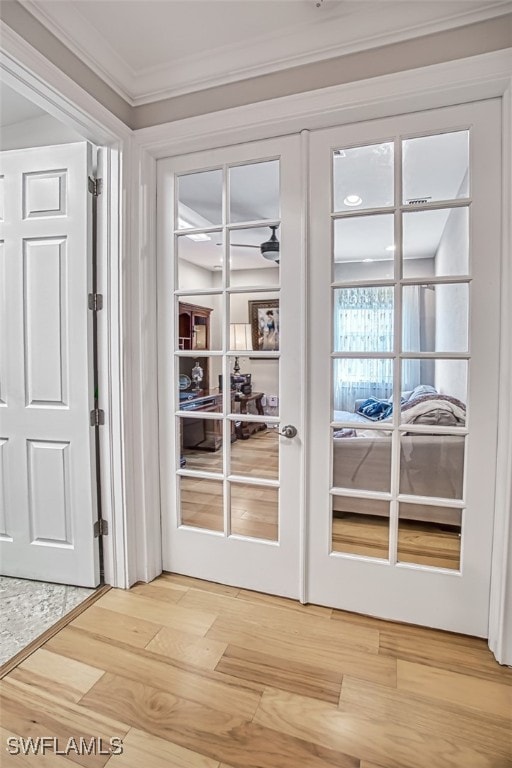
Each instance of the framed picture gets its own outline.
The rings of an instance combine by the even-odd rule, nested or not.
[[[279,333],[280,329],[279,316],[279,300],[275,300],[263,300],[249,301],[249,316],[252,334],[252,345],[254,351],[279,351]]]

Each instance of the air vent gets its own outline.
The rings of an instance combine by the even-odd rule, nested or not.
[[[428,203],[432,198],[429,195],[428,197],[420,198],[410,199],[406,201],[407,205],[419,205]]]

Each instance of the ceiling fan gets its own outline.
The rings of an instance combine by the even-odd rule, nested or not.
[[[235,247],[258,248],[264,258],[279,264],[280,248],[280,244],[276,235],[276,230],[279,225],[269,225],[272,233],[269,239],[259,245],[254,245],[246,243],[231,243],[231,245]]]

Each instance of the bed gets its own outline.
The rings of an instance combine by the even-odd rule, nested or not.
[[[335,411],[334,421],[348,425],[334,430],[333,448],[333,486],[338,489],[354,489],[385,492],[390,491],[391,457],[391,431],[370,429],[374,423],[389,424],[393,417],[390,400],[369,399],[356,402],[355,412]],[[464,462],[464,435],[416,434],[405,432],[401,439],[400,493],[416,496],[426,496],[461,500]],[[456,398],[441,394],[428,385],[422,385],[411,392],[401,394],[401,422],[451,427],[465,426],[466,412],[464,404]],[[460,525],[460,510],[447,507],[416,504],[401,505],[400,513],[402,518],[451,525]],[[340,491],[333,499],[333,512],[335,516],[353,512],[371,515],[381,515],[382,504],[376,504],[371,500],[354,500],[347,496],[342,496]]]

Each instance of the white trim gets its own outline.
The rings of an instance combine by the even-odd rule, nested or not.
[[[500,379],[499,408],[501,415],[498,437],[498,461],[496,477],[496,517],[493,550],[493,576],[490,595],[489,646],[500,663],[512,666],[512,436],[508,415],[512,412],[512,150],[512,79],[502,101],[503,121],[502,150],[503,154],[502,211],[502,276],[501,325],[502,331],[500,353]]]
[[[138,169],[142,168],[152,158],[159,158],[314,128],[324,127],[487,98],[503,97],[508,106],[504,130],[505,140],[510,140],[510,109],[512,49],[401,73],[247,106],[136,131],[134,135],[139,148]],[[496,511],[496,540],[504,545],[495,551],[492,580],[492,606],[489,631],[490,644],[499,661],[510,663],[512,628],[512,557],[505,533],[510,530],[512,515],[510,464],[512,452],[512,427],[507,419],[502,419],[498,456],[500,486]],[[140,316],[134,314],[131,321],[141,335],[139,365],[151,375],[156,375],[156,356],[153,342],[146,346],[147,339]],[[156,241],[144,241],[144,257],[138,261],[139,274],[133,276],[139,284],[144,284],[148,295],[156,296],[156,282],[148,287],[148,280],[155,279],[147,270],[156,255]],[[142,196],[139,216],[142,222],[155,215],[156,194],[154,187]],[[145,464],[151,467],[158,466],[158,440],[156,432],[153,441],[146,444]],[[502,367],[500,388],[503,398],[512,391],[510,363]],[[510,278],[503,285],[503,306],[512,306],[512,286]],[[510,210],[512,175],[508,166],[505,181],[507,211]],[[152,553],[146,551],[153,572],[158,570],[160,560],[153,542]],[[503,264],[511,257],[510,230],[504,241]],[[138,513],[154,525],[154,515],[141,506]],[[510,344],[509,322],[504,328],[503,349]],[[145,401],[145,407],[152,406],[151,421],[157,416],[156,405]],[[504,405],[504,413],[510,412],[510,401]]]
[[[512,64],[512,47],[505,50],[450,62],[330,87],[197,116],[137,130],[133,133],[139,145],[158,158],[285,134],[389,116],[405,111],[411,112],[486,98],[499,97],[507,90]]]
[[[70,125],[86,139],[95,143],[107,145],[126,140],[131,134],[131,130],[120,120],[9,27],[6,23],[0,20],[0,38],[1,42],[0,63],[4,82],[39,106],[46,112]]]
[[[54,10],[35,0],[19,0],[22,4],[40,23],[54,34],[83,62],[133,107],[156,101],[289,69],[360,51],[400,42],[501,16],[510,12],[512,7],[508,0],[495,1],[476,9],[460,4],[454,13],[452,5],[446,11],[443,3],[410,3],[404,15],[403,2],[387,2],[385,12],[369,19],[366,4],[348,5],[344,3],[337,9],[320,7],[314,19],[296,24],[291,23],[287,30],[280,28],[273,31],[271,21],[265,34],[169,60],[161,64],[136,70],[121,56],[101,33],[70,3],[60,3]],[[233,68],[233,61],[243,61],[242,65]]]
[[[132,157],[131,224],[132,261],[126,275],[126,300],[130,310],[127,316],[130,355],[126,372],[127,400],[131,406],[126,440],[127,464],[131,469],[129,479],[129,495],[132,500],[131,523],[134,533],[130,558],[136,569],[131,576],[131,584],[135,580],[150,581],[162,572],[161,511],[160,498],[158,405],[157,320],[156,204],[156,160],[135,145]]]
[[[307,504],[309,485],[308,469],[310,460],[307,411],[307,405],[309,401],[308,353],[307,336],[307,323],[309,312],[308,302],[309,294],[308,288],[309,280],[309,213],[310,207],[309,184],[309,131],[305,130],[301,132],[301,187],[302,195],[301,218],[301,260],[300,264],[301,274],[301,308],[298,325],[301,341],[302,358],[300,372],[300,388],[301,396],[300,401],[301,415],[300,434],[303,446],[300,470],[302,474],[300,494],[299,517],[299,546],[300,550],[299,571],[299,596],[300,602],[305,604],[308,600],[307,589],[308,545],[308,527]]]
[[[103,341],[99,353],[103,368],[100,373],[101,391],[106,394],[102,406],[106,412],[106,422],[102,439],[101,463],[103,516],[109,523],[110,534],[104,538],[105,568],[105,582],[114,586],[125,587],[130,586],[129,561],[126,550],[126,541],[129,529],[124,490],[123,405],[122,357],[123,353],[122,282],[122,255],[126,250],[126,239],[122,229],[122,205],[131,132],[125,125],[3,23],[0,27],[2,37],[2,50],[0,54],[0,75],[8,85],[95,144],[109,145],[108,162],[109,175],[105,185],[105,193],[108,197],[107,208],[110,224],[103,240],[104,259],[100,271],[108,292],[102,330]]]
[[[119,95],[126,100],[131,103],[129,95],[130,88],[126,86],[131,83],[135,77],[136,73],[89,21],[81,14],[77,10],[72,3],[59,3],[57,14],[49,14],[42,4],[31,0],[18,0],[46,29],[52,32],[70,51],[82,61]]]

